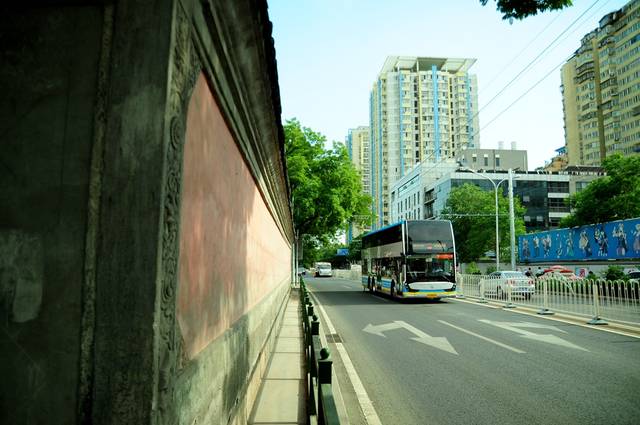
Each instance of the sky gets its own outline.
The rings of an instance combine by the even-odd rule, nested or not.
[[[283,122],[295,117],[304,125],[325,135],[329,141],[344,142],[348,129],[368,124],[369,93],[387,56],[394,55],[465,58],[477,59],[469,72],[478,76],[480,148],[497,148],[500,140],[508,149],[515,140],[518,149],[528,150],[529,169],[544,165],[564,143],[560,66],[577,50],[584,35],[597,27],[602,16],[623,6],[626,0],[574,0],[572,6],[561,11],[547,12],[512,23],[504,21],[491,0],[484,7],[476,0],[268,0],[269,16],[273,25],[282,109]],[[526,95],[514,104],[509,106],[528,90]]]

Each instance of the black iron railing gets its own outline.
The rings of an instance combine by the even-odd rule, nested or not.
[[[309,417],[316,417],[319,425],[331,425],[340,423],[333,395],[332,384],[332,362],[329,349],[322,346],[319,334],[319,328],[320,324],[305,284],[300,276],[301,308],[302,312],[305,354],[307,369],[307,389],[308,399],[307,410]]]

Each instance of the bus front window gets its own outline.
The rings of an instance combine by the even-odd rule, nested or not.
[[[407,283],[423,281],[454,281],[453,270],[453,260],[445,259],[439,259],[429,257],[425,258],[408,258],[406,263],[407,265]]]

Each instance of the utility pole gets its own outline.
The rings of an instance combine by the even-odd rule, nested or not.
[[[511,241],[510,245],[511,257],[511,270],[515,270],[515,262],[516,264],[515,255],[515,217],[514,210],[513,187],[513,171],[510,167],[508,170],[508,186],[509,208],[510,232],[510,237]]]

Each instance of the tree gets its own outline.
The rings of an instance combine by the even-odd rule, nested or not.
[[[572,213],[561,221],[560,226],[565,227],[571,227],[589,224],[632,218],[640,216],[640,170],[640,155],[624,157],[617,155],[613,155],[605,159],[602,164],[607,175],[593,181],[583,190],[571,196],[568,201],[572,208]]]
[[[289,180],[292,192],[294,226],[303,239],[305,257],[312,255],[312,251],[333,240],[338,231],[345,229],[348,223],[353,222],[361,225],[371,222],[371,198],[362,191],[361,178],[351,162],[344,144],[334,143],[332,149],[325,149],[326,138],[322,134],[302,126],[298,120],[292,119],[284,124],[285,142],[285,151]]]
[[[572,5],[572,0],[496,0],[498,11],[503,14],[503,19],[512,21],[514,19],[521,20],[527,17],[536,15],[540,12],[559,10]],[[488,2],[488,0],[480,0],[480,2],[484,7]]]
[[[446,206],[441,215],[452,221],[456,243],[457,256],[460,262],[465,262],[477,261],[487,250],[495,250],[495,200],[493,191],[485,191],[474,185],[468,183],[451,190]],[[508,200],[500,192],[498,200],[500,244],[501,248],[500,252],[501,258],[507,258],[510,250],[510,234],[508,214]],[[516,236],[525,233],[523,217],[525,210],[518,198],[514,198],[515,229]]]

